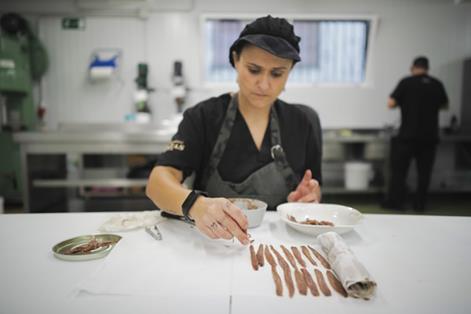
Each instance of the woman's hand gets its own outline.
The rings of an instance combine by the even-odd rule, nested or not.
[[[318,181],[312,178],[312,172],[308,169],[305,173],[304,177],[298,185],[296,189],[289,194],[287,198],[288,202],[312,202],[319,203],[321,198],[321,194],[320,187]]]
[[[227,199],[223,198],[215,198],[199,197],[190,211],[190,216],[195,222],[196,227],[203,233],[212,239],[216,239],[220,238],[225,239],[231,239],[235,237],[244,245],[249,245],[249,238],[247,232],[248,222],[246,217],[240,209]]]

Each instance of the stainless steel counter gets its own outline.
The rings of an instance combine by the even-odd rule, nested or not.
[[[93,186],[98,187],[140,187],[145,186],[147,180],[110,177],[103,177],[91,179],[80,176],[67,176],[63,178],[31,178],[31,174],[28,168],[28,156],[39,155],[59,155],[73,156],[89,154],[157,154],[165,150],[169,141],[176,130],[172,129],[163,130],[152,126],[144,125],[104,124],[67,124],[57,131],[33,132],[22,132],[15,134],[14,138],[20,145],[23,180],[23,200],[25,209],[29,211],[32,196],[31,190],[37,188],[81,188]],[[328,130],[323,135],[324,147],[324,162],[341,162],[352,157],[348,154],[350,146],[364,145],[367,158],[378,160],[384,159],[387,140],[383,132],[378,137],[378,132],[355,132]],[[341,182],[344,173],[338,173],[339,167],[333,164],[334,171],[326,170],[327,176],[337,176],[336,181]],[[325,192],[337,193],[344,190],[340,184],[333,187],[326,187]],[[378,192],[379,188],[372,188],[365,192]],[[39,197],[44,197],[40,192]]]
[[[176,129],[161,130],[154,126],[114,124],[110,125],[90,124],[88,125],[68,125],[57,131],[31,132],[19,132],[14,135],[14,140],[20,144],[23,186],[23,202],[26,210],[30,209],[30,189],[34,187],[64,188],[88,186],[92,185],[105,187],[128,186],[145,186],[147,180],[128,179],[109,177],[92,180],[85,178],[40,179],[31,180],[28,165],[28,157],[36,154],[44,155],[123,154],[147,154],[156,155],[164,151]],[[323,136],[323,160],[324,192],[329,193],[355,192],[372,193],[377,193],[382,191],[388,176],[389,139],[392,133],[381,130],[325,130]],[[365,191],[348,191],[343,188],[343,169],[342,165],[345,161],[363,159],[373,163],[375,167],[375,171],[380,174],[383,182]],[[454,147],[462,143],[468,145],[471,141],[471,135],[458,134],[448,135],[443,134],[440,151],[445,151],[444,157],[437,156],[437,169],[453,169],[454,162],[450,156],[454,156]]]
[[[31,205],[31,188],[36,187],[48,187],[52,188],[63,187],[73,187],[96,186],[106,187],[125,186],[145,186],[145,180],[133,179],[102,178],[93,180],[88,180],[81,178],[68,178],[49,180],[31,180],[28,156],[37,155],[59,155],[108,154],[147,154],[156,155],[165,150],[175,130],[161,130],[153,128],[126,128],[122,131],[114,131],[109,128],[99,128],[91,126],[72,129],[67,129],[59,131],[29,132],[21,132],[14,134],[14,140],[20,144],[20,150],[22,174],[22,193],[23,205],[26,211],[30,211]]]
[[[43,153],[41,154],[72,152],[89,153],[102,152],[111,153],[115,152],[120,153],[154,153],[164,150],[174,132],[162,130],[150,130],[148,131],[124,132],[120,131],[60,131],[34,132],[19,132],[14,135],[14,140],[20,144],[23,150],[29,153]]]

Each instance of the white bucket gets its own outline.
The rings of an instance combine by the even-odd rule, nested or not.
[[[360,162],[346,162],[345,165],[345,185],[346,189],[353,190],[365,190],[369,187],[369,182],[372,178],[373,174],[372,167],[370,163]]]

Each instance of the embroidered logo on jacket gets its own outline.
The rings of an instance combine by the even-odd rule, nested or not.
[[[173,150],[183,151],[185,149],[185,145],[183,141],[178,140],[174,140],[170,142],[167,148],[168,151],[175,151]]]

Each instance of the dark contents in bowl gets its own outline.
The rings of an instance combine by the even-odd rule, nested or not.
[[[243,209],[251,210],[259,208],[255,202],[256,201],[254,201],[250,199],[236,199],[232,198],[234,199],[229,199],[231,202],[237,206],[243,205]]]
[[[288,220],[289,220],[296,223],[311,225],[319,225],[334,226],[334,223],[324,220],[318,221],[320,220],[306,218],[304,221],[297,221],[295,217],[291,215],[287,215]]]

